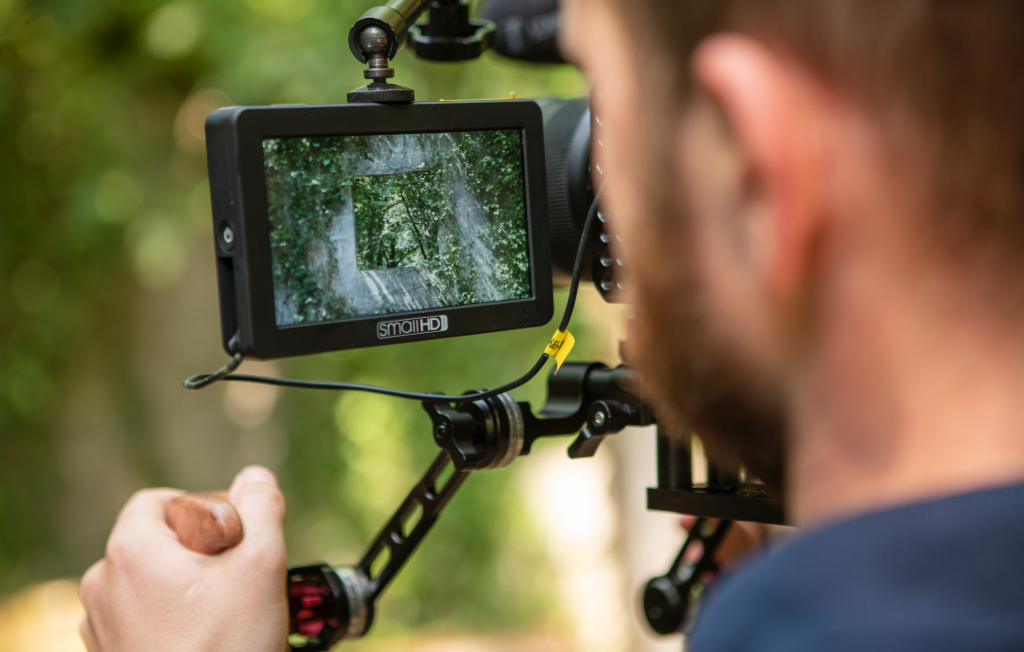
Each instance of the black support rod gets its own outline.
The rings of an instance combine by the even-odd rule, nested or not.
[[[378,535],[357,567],[369,580],[368,591],[373,602],[378,598],[423,540],[436,522],[441,512],[469,476],[469,472],[453,471],[441,487],[436,486],[445,468],[451,466],[451,459],[447,451],[441,451],[420,482],[415,486],[387,524]],[[374,564],[386,551],[390,554],[386,564],[375,576],[370,572]],[[409,521],[415,516],[418,507],[422,509],[421,518],[414,524]]]

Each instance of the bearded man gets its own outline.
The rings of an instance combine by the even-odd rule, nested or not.
[[[799,537],[723,580],[703,609],[688,645],[694,652],[852,650],[1024,650],[1024,565],[1017,548],[1024,536],[1024,178],[1024,3],[1003,0],[564,0],[561,49],[594,84],[594,108],[604,124],[593,153],[603,173],[605,207],[628,265],[627,285],[636,314],[630,348],[663,421],[699,433],[715,456],[744,463],[757,476],[784,489],[787,512],[801,531]],[[199,580],[221,568],[172,556],[183,569],[148,578],[138,571],[159,562],[162,548],[131,553],[132,563],[118,562],[125,545],[85,580],[86,636],[92,650],[206,650],[216,631],[217,648],[280,651],[284,637],[282,503],[271,478],[255,471],[233,489],[264,543],[239,562],[248,594],[227,626],[218,607],[177,616],[181,572]],[[152,541],[166,494],[145,493],[133,499],[117,528]],[[205,593],[189,603],[217,605],[224,596]],[[166,611],[132,611],[139,602],[167,606]],[[162,627],[160,639],[138,636]],[[112,542],[129,540],[116,529]]]
[[[653,393],[660,417],[696,429],[718,455],[738,459],[767,481],[784,485],[788,514],[802,529],[801,537],[726,581],[701,614],[690,642],[690,650],[1024,650],[1024,565],[1017,548],[1024,534],[1024,133],[1019,116],[1024,109],[1024,3],[990,0],[567,0],[562,49],[587,73],[605,129],[596,153],[606,180],[605,204],[627,260],[636,318],[632,354]]]

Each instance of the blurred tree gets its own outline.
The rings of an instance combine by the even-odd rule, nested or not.
[[[133,316],[141,305],[161,305],[161,314],[185,311],[215,322],[211,273],[190,276],[190,251],[209,257],[211,229],[205,167],[203,121],[211,109],[230,104],[337,102],[362,81],[361,68],[347,49],[347,28],[372,2],[307,0],[0,0],[0,517],[0,593],[43,578],[80,573],[101,547],[69,552],[65,546],[71,463],[99,476],[127,467],[128,489],[174,480],[167,447],[154,443],[168,409],[143,390],[150,375],[166,368],[168,352]],[[356,561],[362,548],[435,454],[420,406],[372,396],[286,393],[281,406],[287,449],[280,470],[292,510],[288,530],[294,560]],[[444,618],[461,628],[514,627],[542,621],[547,605],[535,568],[544,563],[506,472],[473,478],[385,600],[379,628],[414,626]],[[367,381],[419,390],[459,391],[498,383],[525,370],[545,343],[548,329],[290,360],[284,369],[295,376]],[[572,68],[521,65],[489,55],[474,63],[434,65],[401,53],[396,62],[397,82],[416,88],[419,99],[553,95],[572,96],[586,92],[581,79]],[[70,402],[74,387],[85,387],[112,407],[124,456],[61,463],[58,422],[74,433],[82,403]],[[84,514],[99,534],[110,528],[109,514],[101,510]],[[537,403],[543,398],[542,380],[519,392]],[[211,346],[218,334],[211,327],[203,346]],[[159,382],[176,385],[181,379],[168,374]]]

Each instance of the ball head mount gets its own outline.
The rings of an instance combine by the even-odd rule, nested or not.
[[[648,426],[655,420],[642,401],[642,387],[636,374],[627,365],[611,369],[602,364],[567,363],[548,379],[548,400],[539,414],[534,416],[529,403],[515,401],[509,394],[456,406],[426,402],[422,405],[432,420],[434,439],[442,451],[369,547],[358,565],[334,567],[324,564],[289,569],[290,648],[312,652],[326,650],[343,641],[359,639],[367,633],[373,621],[375,602],[421,543],[449,501],[473,471],[503,469],[528,452],[540,437],[580,434],[568,451],[571,458],[592,457],[605,439],[630,426]]]
[[[387,82],[396,75],[394,69],[390,67],[388,54],[391,49],[391,38],[387,31],[379,26],[371,24],[363,29],[358,35],[357,43],[369,67],[363,73],[366,79],[372,80],[370,84],[361,87],[349,92],[347,98],[349,103],[412,103],[415,99],[415,93],[413,89]]]
[[[363,76],[372,82],[348,93],[348,103],[386,103],[391,104],[410,103],[415,100],[415,93],[412,89],[388,82],[396,75],[389,63],[410,38],[417,56],[431,61],[452,62],[477,58],[493,44],[496,27],[492,21],[470,18],[467,0],[393,0],[386,5],[369,9],[351,28],[349,34],[350,49],[357,60],[368,65]],[[429,16],[425,23],[417,24],[416,20],[429,7]]]

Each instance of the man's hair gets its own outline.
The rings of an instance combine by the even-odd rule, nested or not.
[[[641,55],[655,66],[658,82],[675,102],[683,99],[690,83],[689,60],[694,49],[705,36],[725,30],[745,33],[794,58],[826,83],[860,102],[878,116],[888,142],[906,146],[899,161],[920,170],[927,194],[927,220],[923,223],[922,239],[941,247],[940,253],[1000,281],[999,293],[1017,307],[1024,284],[1005,283],[1008,275],[1024,277],[1024,0],[613,0],[630,24]]]

